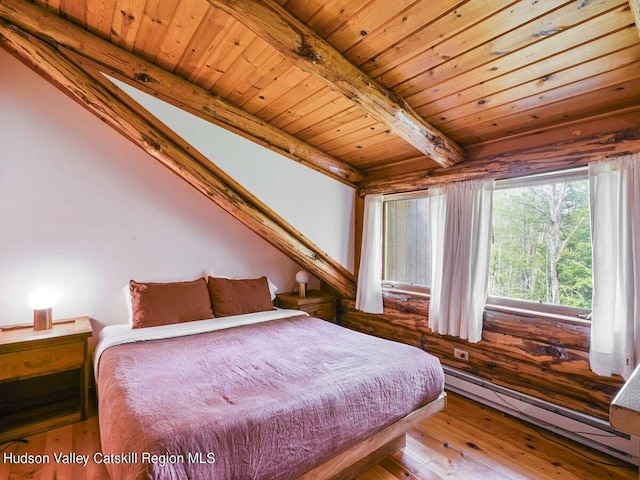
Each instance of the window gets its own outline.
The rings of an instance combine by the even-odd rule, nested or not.
[[[584,318],[590,310],[592,296],[591,249],[588,181],[586,168],[569,171],[498,181],[493,196],[492,238],[487,305],[492,308],[502,308],[532,311],[548,314]],[[399,289],[428,294],[431,286],[431,264],[429,198],[425,192],[384,196],[384,240],[383,287]]]
[[[384,200],[384,247],[383,286],[423,291],[428,291],[431,281],[431,256],[429,236],[429,198],[422,193],[418,195],[387,196]]]
[[[523,307],[518,301],[538,303],[528,309],[546,310],[552,313],[581,313],[573,309],[566,309],[562,307],[591,308],[592,287],[591,268],[591,248],[588,183],[586,170],[576,172],[530,177],[502,183],[497,186],[493,200],[493,234],[491,252],[489,286],[490,303]],[[560,306],[554,309],[544,305]]]

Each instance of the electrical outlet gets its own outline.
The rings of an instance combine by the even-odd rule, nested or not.
[[[469,356],[468,352],[457,348],[454,348],[454,357],[468,362],[469,360]]]

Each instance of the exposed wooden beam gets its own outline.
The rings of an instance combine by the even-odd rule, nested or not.
[[[573,141],[553,144],[476,159],[446,169],[440,168],[400,175],[392,178],[365,182],[360,185],[359,192],[361,196],[373,193],[398,193],[425,189],[432,186],[465,180],[488,178],[500,179],[546,172],[586,165],[591,162],[632,152],[640,152],[640,126],[611,133],[601,134]]]
[[[512,155],[515,150],[520,152],[551,144],[563,145],[568,142],[574,142],[581,138],[586,139],[596,136],[623,131],[635,126],[640,126],[640,105],[631,105],[615,111],[609,111],[583,119],[574,120],[524,133],[516,134],[499,139],[466,146],[468,161],[473,162],[491,157],[495,158],[501,155]],[[366,171],[368,183],[384,179],[388,180],[415,172],[431,170],[436,167],[425,163],[426,159],[422,156],[383,166],[371,168]]]
[[[444,167],[450,166],[464,159],[466,155],[461,148],[428,123],[413,110],[402,97],[369,76],[349,61],[323,39],[275,2],[268,0],[207,0],[213,5],[239,20],[301,69],[316,76],[333,89],[359,105],[375,119],[388,126],[391,130]]]
[[[39,7],[21,0],[0,0],[0,17],[49,43],[62,46],[96,61],[117,78],[204,119],[230,130],[350,186],[363,180],[365,176],[363,172],[294,137],[277,127],[233,105],[216,95],[138,57],[125,50],[98,37]]]
[[[355,283],[352,275],[299,233],[294,234],[292,226],[280,224],[270,215],[263,213],[263,208],[255,198],[231,180],[224,181],[215,173],[218,168],[212,165],[206,167],[124,103],[115,97],[101,85],[48,44],[4,20],[0,20],[0,45],[37,72],[58,88],[138,146],[256,233],[346,297],[351,298],[355,297]]]
[[[636,27],[638,31],[639,37],[640,35],[640,0],[629,0],[629,4],[632,11],[635,22]]]

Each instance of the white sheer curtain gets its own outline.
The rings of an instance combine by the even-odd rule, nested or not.
[[[598,374],[608,376],[615,373],[628,379],[640,357],[640,318],[640,153],[589,164],[591,223],[593,258],[593,296],[590,359],[591,369]]]
[[[483,312],[487,294],[489,261],[491,236],[492,204],[494,180],[455,183],[439,189],[430,189],[430,204],[432,235],[432,280],[429,319],[430,328],[438,333],[458,336],[471,342],[481,341]]]
[[[383,215],[383,195],[366,195],[365,199],[363,225],[363,236],[356,297],[356,308],[367,313],[383,313],[382,287],[382,255],[383,235],[382,231]]]

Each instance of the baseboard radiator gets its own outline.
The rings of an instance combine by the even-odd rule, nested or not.
[[[492,383],[470,374],[444,365],[446,389],[530,423],[638,466],[640,444],[639,439],[613,429],[607,421],[554,404]]]

